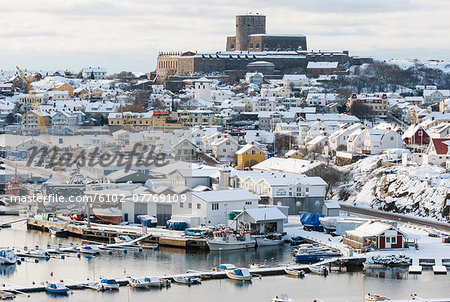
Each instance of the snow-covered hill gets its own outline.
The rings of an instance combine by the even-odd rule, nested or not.
[[[425,61],[414,59],[389,59],[391,60],[386,60],[386,63],[398,65],[399,67],[403,69],[407,69],[413,67],[414,67],[419,64],[424,66],[428,68],[438,69],[446,73],[450,73],[450,63],[449,61],[437,60],[425,60]]]
[[[344,168],[349,174],[349,183],[341,187],[349,191],[350,195],[347,202],[365,205],[378,209],[406,214],[410,213],[418,216],[434,218],[441,220],[448,220],[445,214],[448,209],[447,201],[450,204],[450,174],[444,168],[433,166],[409,167],[398,166],[390,167],[385,167],[380,164],[383,159],[383,155],[366,158]]]

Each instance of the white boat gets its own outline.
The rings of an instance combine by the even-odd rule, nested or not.
[[[281,238],[281,234],[272,234],[274,235],[260,236],[254,236],[257,246],[275,246],[283,244],[284,240]]]
[[[197,284],[201,284],[201,279],[198,277],[180,276],[178,277],[173,277],[174,281],[177,283],[179,283],[188,285]]]
[[[213,239],[208,239],[207,242],[210,251],[229,250],[236,250],[241,249],[254,248],[256,244],[255,240],[251,238],[249,233],[245,233],[244,236],[238,236],[232,232],[226,231],[219,231],[213,233]]]
[[[96,245],[85,245],[81,246],[77,249],[81,252],[80,253],[92,255],[96,255],[100,254],[101,249]]]
[[[325,266],[321,265],[322,266],[314,265],[307,266],[311,272],[312,273],[320,275],[327,276],[329,272],[327,268]]]
[[[119,289],[119,285],[115,279],[102,279],[98,285],[98,289],[99,291],[110,290],[117,290]]]
[[[0,264],[15,264],[17,261],[17,257],[13,250],[9,249],[4,249],[0,250]]]
[[[270,301],[275,302],[294,302],[294,300],[289,298],[288,297],[286,294],[285,294],[278,296],[275,297]]]
[[[4,291],[0,291],[0,300],[4,300],[13,299],[16,297],[14,293]]]
[[[227,277],[234,280],[245,281],[250,281],[252,280],[252,276],[247,268],[238,268],[233,270],[227,271],[226,272]]]
[[[131,237],[127,236],[119,236],[114,238],[115,243],[126,243],[132,241]]]
[[[159,287],[163,287],[168,286],[168,284],[167,280],[162,279],[158,277],[146,277],[144,278],[130,278],[129,283],[131,287],[136,288],[140,288]]]
[[[212,270],[214,271],[223,271],[236,269],[236,266],[232,264],[221,264],[219,265]]]
[[[42,249],[37,249],[39,250],[32,250],[27,253],[28,255],[29,256],[35,258],[41,258],[43,259],[48,257],[51,255],[48,252]]]
[[[300,278],[303,278],[305,275],[303,270],[296,270],[288,268],[285,268],[285,270],[286,274]]]

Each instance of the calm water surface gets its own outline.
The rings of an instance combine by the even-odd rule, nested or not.
[[[450,275],[435,275],[430,271],[426,271],[421,275],[409,275],[403,270],[342,273],[332,273],[326,278],[309,274],[302,280],[285,276],[264,277],[260,279],[255,278],[252,283],[243,283],[226,279],[205,281],[200,285],[189,287],[177,284],[167,289],[138,290],[122,286],[120,291],[100,293],[89,290],[79,290],[66,297],[56,297],[43,293],[35,293],[29,298],[19,296],[15,301],[101,301],[192,301],[268,301],[276,295],[284,293],[296,301],[310,301],[317,299],[328,301],[363,301],[365,293],[370,292],[379,293],[395,299],[406,298],[413,292],[424,297],[450,297]],[[27,260],[20,265],[0,267],[0,284],[29,285],[49,280],[80,281],[102,277],[123,278],[125,274],[137,277],[181,273],[190,270],[208,270],[220,263],[232,263],[238,266],[247,266],[252,262],[261,263],[266,259],[270,265],[292,262],[289,246],[274,248],[261,248],[244,252],[202,252],[171,248],[161,248],[157,251],[152,250],[140,252],[136,250],[128,250],[127,255],[120,251],[115,251],[112,256],[104,253],[96,257],[77,257],[72,255],[64,260],[55,258],[37,263],[32,260]],[[47,244],[56,245],[60,243],[67,245],[71,242],[78,245],[81,240],[76,238],[60,239],[38,231],[26,231],[25,223],[20,223],[9,229],[0,230],[0,247],[14,247],[22,250],[25,245],[33,248],[36,244],[46,249]],[[17,217],[0,217],[0,221],[12,220]]]

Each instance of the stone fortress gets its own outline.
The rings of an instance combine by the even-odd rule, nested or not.
[[[225,75],[237,72],[242,75],[248,72],[261,72],[267,75],[281,76],[286,73],[304,73],[309,62],[338,62],[340,70],[346,70],[349,66],[370,62],[371,58],[350,57],[348,51],[308,51],[305,35],[275,34],[266,34],[266,16],[257,14],[236,15],[236,35],[227,37],[226,51],[218,51],[214,53],[184,52],[166,52],[158,54],[155,83],[181,83],[185,79],[207,75],[212,76]]]

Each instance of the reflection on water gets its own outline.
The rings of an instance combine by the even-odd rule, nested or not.
[[[1,276],[5,276],[12,275],[16,269],[16,265],[1,265],[0,263],[0,274]]]
[[[367,277],[371,277],[385,279],[396,279],[398,280],[407,279],[409,275],[407,269],[403,268],[387,268],[382,270],[378,269],[368,269],[364,271],[364,276]]]

